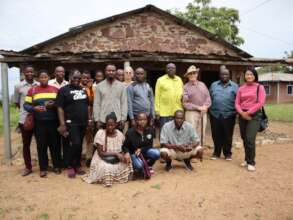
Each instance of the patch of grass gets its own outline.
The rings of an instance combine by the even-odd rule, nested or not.
[[[7,209],[1,208],[0,209],[0,216],[1,218],[5,216],[5,214],[9,211]]]
[[[266,104],[265,107],[266,114],[268,115],[269,120],[274,121],[293,122],[293,104]]]
[[[42,214],[38,215],[37,219],[39,219],[48,220],[49,218],[49,214],[47,213],[40,213]]]
[[[159,184],[154,184],[156,185],[153,185],[150,187],[156,189],[160,190],[161,189],[161,185]]]
[[[15,129],[18,124],[19,116],[19,111],[15,106],[11,105],[10,108],[10,125],[11,129]],[[0,106],[0,134],[4,133],[3,132],[3,109],[1,104]]]

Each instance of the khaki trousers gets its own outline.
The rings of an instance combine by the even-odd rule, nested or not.
[[[201,138],[201,130],[203,130],[203,138],[202,143],[204,143],[205,138],[205,134],[207,122],[207,113],[205,113],[202,115],[203,119],[203,129],[201,129],[201,113],[197,111],[186,111],[185,114],[185,119],[186,121],[191,123],[197,134],[200,140]]]

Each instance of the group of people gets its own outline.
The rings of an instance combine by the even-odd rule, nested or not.
[[[32,173],[30,146],[33,134],[36,139],[39,165],[40,169],[40,177],[46,177],[50,168],[47,152],[49,147],[54,172],[59,175],[63,169],[67,169],[67,174],[70,179],[82,174],[82,180],[88,183],[101,183],[108,187],[115,183],[125,183],[135,175],[146,177],[154,174],[153,166],[158,159],[164,160],[166,171],[172,170],[172,160],[182,161],[189,171],[193,170],[192,161],[196,158],[202,160],[203,154],[203,142],[209,112],[214,149],[211,159],[215,160],[220,158],[222,151],[227,162],[232,160],[232,138],[237,114],[239,114],[239,124],[245,150],[245,159],[242,165],[250,171],[255,171],[255,141],[260,122],[261,109],[265,102],[265,91],[263,86],[259,84],[256,70],[252,68],[246,70],[244,74],[245,84],[238,88],[237,84],[230,80],[230,71],[224,66],[220,67],[219,80],[213,83],[209,89],[199,79],[199,69],[192,65],[187,70],[184,76],[187,81],[185,85],[177,73],[175,64],[170,63],[166,65],[166,74],[157,79],[154,96],[152,88],[146,81],[146,72],[141,66],[134,70],[129,66],[124,69],[116,69],[115,65],[109,64],[105,67],[105,71],[96,71],[93,80],[90,72],[85,70],[81,72],[77,69],[70,71],[69,82],[65,80],[65,69],[61,66],[55,67],[54,78],[50,80],[50,74],[45,70],[40,70],[36,76],[33,66],[27,66],[23,69],[24,79],[15,88],[15,103],[20,109],[19,127],[22,135],[25,166],[22,176],[26,176]],[[88,174],[82,169],[81,162],[84,138],[86,143],[86,165],[90,167]],[[27,129],[25,125],[29,113],[34,117],[34,129]],[[154,146],[157,124],[159,124],[160,136],[160,148]]]

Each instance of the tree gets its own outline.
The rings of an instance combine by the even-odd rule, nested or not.
[[[230,8],[223,7],[219,8],[213,7],[210,6],[211,0],[193,0],[193,2],[187,5],[184,12],[177,10],[179,9],[170,10],[168,11],[179,17],[187,20],[203,29],[212,33],[224,39],[230,43],[234,45],[238,46],[244,43],[244,39],[239,36],[239,29],[237,25],[240,21],[238,10]]]

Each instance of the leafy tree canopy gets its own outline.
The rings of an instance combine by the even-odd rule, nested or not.
[[[244,39],[239,36],[239,30],[238,25],[240,21],[238,10],[230,8],[222,7],[219,8],[210,6],[212,0],[194,0],[186,6],[185,11],[179,11],[178,9],[170,10],[168,11],[179,17],[187,20],[203,29],[204,29],[224,39],[230,43],[234,45],[238,46],[244,43]]]

